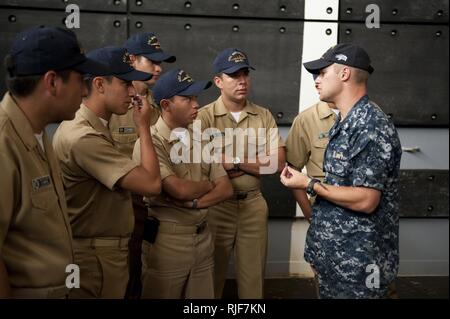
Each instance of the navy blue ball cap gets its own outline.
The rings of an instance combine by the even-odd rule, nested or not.
[[[158,62],[165,62],[172,63],[176,61],[176,57],[170,54],[163,51],[160,43],[158,39],[154,33],[148,32],[141,32],[132,36],[125,42],[124,46],[130,54],[141,56],[143,56],[153,61]]]
[[[88,59],[84,54],[74,32],[70,30],[57,27],[47,27],[42,25],[32,27],[17,34],[12,44],[10,51],[11,62],[8,66],[8,72],[13,76],[39,75],[45,73],[50,70],[55,70],[72,69],[82,73],[103,74],[106,70],[105,66],[100,63]]]
[[[365,50],[359,46],[354,44],[348,43],[341,43],[334,46],[327,50],[321,58],[316,60],[304,63],[304,67],[308,70],[307,71],[313,74],[319,74],[321,70],[335,63],[349,66],[364,70],[370,73],[373,73],[374,69],[371,65],[371,61],[369,56]]]
[[[152,78],[152,74],[136,70],[130,66],[129,61],[129,54],[125,48],[110,46],[101,48],[90,51],[86,56],[91,59],[100,63],[106,64],[108,68],[108,72],[101,75],[110,76],[114,76],[125,81],[146,81]]]
[[[208,89],[212,84],[210,81],[196,81],[187,73],[181,69],[174,69],[176,70],[171,70],[165,73],[161,76],[153,87],[152,91],[155,102],[159,105],[162,99],[168,99],[176,95],[181,96],[197,96],[204,90]]]
[[[217,74],[223,73],[227,74],[231,74],[236,72],[244,68],[256,70],[250,65],[247,55],[241,50],[234,48],[227,48],[219,53],[215,59],[213,65],[214,73]]]

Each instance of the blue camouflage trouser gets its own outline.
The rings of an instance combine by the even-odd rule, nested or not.
[[[317,276],[319,287],[319,299],[373,299],[386,298],[388,287],[380,284],[379,288],[368,288],[366,284],[365,280],[357,280],[353,279],[348,281],[349,277],[347,273],[346,276],[339,274],[332,270],[330,271],[322,270],[321,272],[317,272]]]

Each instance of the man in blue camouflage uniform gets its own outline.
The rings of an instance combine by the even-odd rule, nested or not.
[[[399,255],[398,248],[398,182],[401,154],[401,145],[394,125],[378,106],[369,100],[367,93],[367,80],[373,69],[370,65],[370,58],[362,48],[351,44],[339,44],[326,52],[320,59],[303,64],[310,73],[319,74],[315,81],[321,100],[335,103],[341,113],[329,134],[329,143],[325,153],[324,164],[325,179],[324,183],[286,167],[281,176],[282,183],[288,187],[304,189],[312,196],[318,195],[313,208],[311,224],[307,234],[305,252],[305,258],[311,265],[319,278],[319,293],[321,298],[385,298],[388,287],[397,276]]]

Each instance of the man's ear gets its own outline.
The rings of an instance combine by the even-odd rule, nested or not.
[[[166,99],[162,99],[160,102],[160,106],[162,111],[170,112],[169,111],[169,109],[170,101]]]
[[[92,86],[96,91],[100,93],[104,93],[105,91],[105,86],[104,88],[105,80],[103,77],[97,76],[99,77],[94,77],[94,79],[92,81]]]
[[[343,67],[340,73],[340,77],[342,81],[348,81],[350,79],[352,70],[351,69],[350,67]]]
[[[223,83],[222,85],[223,80],[221,75],[217,75],[215,76],[214,76],[213,80],[215,85],[220,89],[222,89],[223,85]]]
[[[43,81],[45,89],[53,96],[55,96],[57,92],[57,75],[55,71],[50,70],[43,75]]]

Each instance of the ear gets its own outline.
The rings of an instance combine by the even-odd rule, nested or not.
[[[99,77],[94,77],[94,79],[92,81],[92,85],[94,89],[98,92],[103,94],[105,91],[104,82],[105,84],[105,79],[102,77],[101,77],[97,76]]]
[[[340,79],[345,82],[349,80],[351,76],[351,68],[347,67],[343,67],[340,73]]]
[[[45,73],[43,77],[43,81],[45,89],[52,95],[55,96],[57,92],[57,75],[55,71],[49,71]]]
[[[169,107],[170,103],[169,100],[165,99],[162,99],[160,102],[160,106],[162,111],[170,112],[168,111],[170,110]]]
[[[220,89],[224,88],[223,87],[223,83],[222,85],[223,80],[222,80],[221,76],[216,75],[213,80],[215,85]]]

